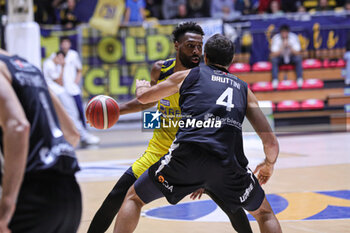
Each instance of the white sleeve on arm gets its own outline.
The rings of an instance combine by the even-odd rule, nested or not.
[[[46,79],[48,79],[55,80],[59,78],[60,74],[59,69],[56,69],[55,65],[53,64],[55,63],[49,62],[45,62],[43,66],[43,72]]]
[[[74,54],[74,64],[76,69],[80,70],[82,69],[82,65],[79,55],[76,51],[73,50]]]
[[[271,44],[271,52],[273,52],[274,53],[279,51],[281,46],[281,39],[279,35],[276,35],[272,37]]]

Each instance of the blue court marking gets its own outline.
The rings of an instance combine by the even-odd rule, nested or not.
[[[213,214],[210,216],[220,221],[227,221],[220,213],[214,212],[218,207],[212,200],[206,200],[202,201],[183,203],[173,206],[166,206],[149,210],[145,212],[146,216],[151,217],[170,220],[205,221],[207,220],[199,219],[210,214]],[[337,206],[330,204],[324,209],[320,210],[317,214],[308,217],[302,220],[316,220],[339,219],[350,219],[350,209],[349,205],[350,195],[350,190],[339,190],[337,191],[326,191],[314,192],[316,193],[336,198],[343,199],[343,206]],[[269,194],[266,196],[275,214],[283,212],[289,205],[288,200],[276,194]],[[248,219],[254,221],[255,219],[248,213]],[[295,219],[289,219],[292,220],[297,220]]]
[[[181,203],[177,205],[171,206],[166,206],[149,210],[145,212],[146,216],[150,217],[166,219],[177,220],[195,220],[205,216],[213,212],[218,206],[211,200],[204,200],[202,201],[191,202],[185,203]],[[282,197],[274,194],[268,194],[267,198],[271,205],[275,213],[279,213],[288,207],[288,201]],[[252,215],[248,215],[248,220],[255,220]]]
[[[329,196],[345,199],[350,200],[350,190],[341,190],[337,191],[325,191],[317,192],[317,193]]]
[[[310,217],[303,219],[306,220],[313,220],[332,219],[345,219],[350,218],[350,207],[342,207],[329,205],[327,208],[317,214]]]
[[[152,209],[146,212],[146,215],[150,217],[169,219],[178,220],[194,220],[207,215],[214,211],[217,207],[217,205],[211,200],[207,200],[203,201],[199,201],[186,203],[182,203],[177,205],[171,206],[166,206],[158,208]]]
[[[343,219],[350,218],[350,207],[346,207],[329,205],[327,208],[320,212],[312,216],[305,219],[304,220],[334,219]],[[327,191],[317,192],[317,193],[333,197],[340,198],[348,200],[350,200],[350,190],[340,190],[338,191]]]

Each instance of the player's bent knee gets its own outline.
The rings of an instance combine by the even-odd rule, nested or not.
[[[135,203],[139,206],[141,206],[141,207],[145,205],[145,204],[137,194],[135,190],[134,185],[129,188],[131,189],[129,189],[127,194],[125,200],[129,201],[133,201]]]
[[[258,209],[254,211],[250,211],[250,214],[253,215],[254,218],[258,220],[264,220],[268,219],[272,216],[274,215],[273,211],[270,205],[265,197],[262,203]]]

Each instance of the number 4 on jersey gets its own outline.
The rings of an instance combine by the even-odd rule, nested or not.
[[[221,94],[221,96],[217,99],[216,104],[219,105],[225,106],[227,111],[231,111],[232,108],[234,108],[234,104],[232,103],[233,99],[233,89],[229,87]],[[227,97],[227,101],[225,102],[226,97]]]

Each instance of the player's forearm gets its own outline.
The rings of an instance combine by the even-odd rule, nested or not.
[[[120,107],[120,113],[121,115],[138,112],[153,107],[156,103],[156,102],[145,104],[140,103],[137,99],[134,99],[126,103],[121,104]]]
[[[141,103],[142,104],[146,104],[154,102],[156,100],[152,100],[152,96],[150,94],[150,86],[141,86],[136,88],[136,95],[137,101]]]
[[[5,123],[3,127],[4,143],[4,169],[2,181],[2,186],[3,190],[0,205],[0,218],[4,220],[8,220],[12,217],[15,207],[16,202],[20,188],[23,178],[26,164],[29,145],[29,137],[30,127],[29,123],[25,120],[18,120],[10,119]]]
[[[279,152],[279,145],[277,140],[273,133],[266,133],[268,134],[266,138],[263,139],[263,142],[264,150],[266,158],[266,162],[270,164],[274,164],[276,163]]]

